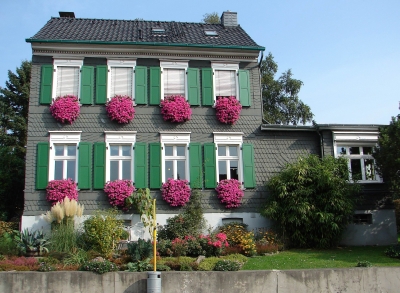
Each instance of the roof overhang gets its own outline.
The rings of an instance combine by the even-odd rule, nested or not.
[[[261,124],[261,130],[266,131],[319,131],[323,130],[340,131],[363,132],[379,132],[379,128],[386,126],[386,125],[352,124],[320,124],[308,126],[298,125],[285,125],[265,124]]]

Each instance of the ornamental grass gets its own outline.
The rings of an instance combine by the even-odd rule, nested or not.
[[[53,117],[58,121],[62,123],[67,123],[72,124],[78,117],[80,113],[80,107],[79,102],[77,97],[73,95],[59,96],[55,99],[50,107],[50,111]]]
[[[192,109],[191,111],[190,105],[183,96],[178,95],[176,96],[169,96],[162,99],[160,105],[161,109],[161,113],[163,116],[164,121],[174,122],[179,123],[187,121],[191,119]]]

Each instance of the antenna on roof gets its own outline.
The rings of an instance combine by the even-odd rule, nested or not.
[[[75,16],[74,12],[59,12],[59,16],[61,17],[70,18],[75,18]]]

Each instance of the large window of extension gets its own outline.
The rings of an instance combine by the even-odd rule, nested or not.
[[[73,59],[54,59],[53,66],[54,66],[53,77],[53,87],[52,91],[53,95],[52,98],[55,99],[56,97],[68,95],[73,95],[79,98],[80,96],[80,72],[83,65],[83,59],[79,60]]]
[[[161,85],[162,83],[161,92],[161,97],[166,98],[164,97],[175,95],[179,95],[183,96],[188,100],[187,87],[187,78],[188,62],[182,61],[160,61],[161,73],[162,71],[161,78]]]
[[[166,182],[169,178],[186,180],[190,181],[189,174],[189,168],[188,149],[190,141],[190,133],[160,133],[161,147],[161,152],[162,158],[161,163],[162,175],[162,182]]]
[[[117,95],[128,96],[135,100],[134,94],[135,76],[134,72],[136,65],[136,60],[127,60],[123,59],[119,60],[115,59],[116,60],[107,60],[108,70],[109,71],[108,78],[108,100]]]

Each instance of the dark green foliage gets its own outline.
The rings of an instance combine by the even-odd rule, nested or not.
[[[335,246],[340,240],[343,231],[349,222],[354,209],[355,197],[359,190],[358,184],[349,184],[348,179],[347,159],[341,158],[325,157],[321,159],[315,155],[303,156],[296,162],[288,165],[277,175],[271,178],[267,185],[270,195],[262,212],[264,216],[276,221],[277,227],[292,247],[309,247],[326,248]]]
[[[21,215],[23,208],[24,200],[23,195],[25,171],[25,161],[27,129],[28,104],[29,98],[31,70],[31,62],[23,61],[20,67],[16,69],[16,73],[8,71],[8,80],[5,88],[0,87],[0,179],[0,211],[5,212],[8,218]]]
[[[156,266],[156,271],[170,271],[171,269],[168,265],[162,264],[157,263]],[[148,269],[148,270],[153,271],[153,264],[149,264]]]
[[[290,69],[285,72],[275,81],[275,76],[278,70],[278,66],[270,52],[261,63],[261,81],[264,110],[264,119],[270,124],[282,124],[287,125],[291,124],[295,125],[300,124],[305,124],[312,121],[313,115],[309,106],[305,104],[299,99],[298,94],[303,84],[302,81],[292,78],[292,73]]]
[[[127,271],[132,272],[142,272],[150,270],[149,259],[145,259],[145,260],[133,262],[128,263],[127,266]]]
[[[17,246],[23,254],[24,253],[31,252],[35,252],[39,253],[48,252],[48,247],[50,244],[49,239],[45,233],[41,230],[30,230],[26,228],[21,232],[15,230],[14,240]]]
[[[84,263],[79,269],[81,271],[90,271],[99,274],[107,273],[108,272],[118,271],[119,269],[117,265],[107,260],[100,261],[96,260],[92,260],[94,261],[89,261]]]
[[[378,140],[378,146],[374,149],[373,156],[375,159],[379,174],[383,177],[384,181],[388,183],[390,189],[393,193],[394,198],[400,198],[400,114],[396,117],[392,117],[390,125],[386,126],[380,128],[380,132]]]
[[[5,255],[16,255],[20,252],[19,251],[15,242],[13,239],[13,238],[12,234],[5,232],[0,237],[0,254]]]
[[[128,243],[127,248],[127,253],[131,258],[134,262],[142,261],[150,257],[152,253],[153,249],[153,248],[152,244],[150,240],[144,240],[139,238],[138,241]]]
[[[356,266],[357,267],[370,267],[373,265],[368,261],[359,261]]]
[[[400,259],[400,245],[398,244],[396,245],[394,245],[385,250],[384,253],[385,255],[392,258],[396,258]]]
[[[237,261],[229,260],[220,260],[215,264],[214,271],[236,271],[240,270],[241,266],[241,263]]]
[[[209,24],[219,24],[220,22],[220,18],[217,12],[213,12],[211,13],[207,13],[203,15],[202,23],[203,22]]]

